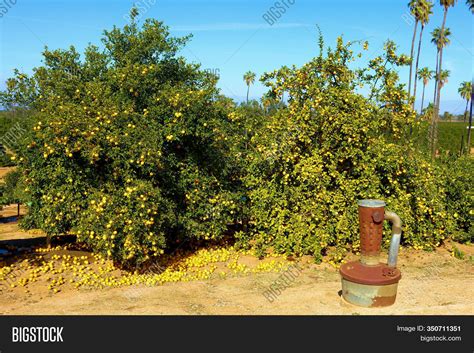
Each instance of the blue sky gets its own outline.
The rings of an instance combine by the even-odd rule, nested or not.
[[[181,54],[191,61],[200,62],[203,68],[218,71],[221,75],[219,86],[224,94],[237,100],[243,100],[247,89],[241,77],[248,69],[256,72],[258,76],[265,72],[274,70],[284,65],[301,65],[317,55],[316,34],[315,24],[321,26],[327,45],[334,45],[336,37],[342,34],[346,40],[368,40],[370,44],[369,55],[375,56],[380,53],[384,41],[390,38],[398,44],[401,52],[409,53],[413,28],[405,19],[408,13],[407,0],[279,0],[286,11],[271,27],[262,17],[275,4],[276,0],[136,0],[143,9],[142,18],[153,17],[164,21],[170,28],[173,35],[180,36],[193,32],[194,38]],[[121,26],[125,24],[128,12],[134,1],[118,0],[84,1],[68,0],[17,0],[15,5],[9,5],[9,11],[0,18],[0,89],[4,88],[4,80],[10,76],[14,67],[30,74],[32,68],[41,64],[41,52],[46,44],[51,48],[65,48],[72,44],[81,51],[88,43],[99,44],[104,29],[109,29],[114,25]],[[465,103],[461,100],[457,92],[460,82],[472,80],[473,46],[473,17],[463,0],[459,0],[457,5],[449,10],[447,24],[453,34],[451,44],[445,51],[443,67],[451,71],[451,77],[443,90],[441,109],[457,113],[463,113]],[[434,67],[436,51],[430,40],[430,32],[442,22],[442,9],[436,0],[433,17],[425,30],[420,66]],[[258,82],[251,90],[251,96],[258,99],[265,90]],[[433,83],[427,87],[426,99],[431,100],[433,95]],[[403,80],[407,81],[408,71],[403,69],[400,73]],[[15,0],[0,0],[1,5]]]

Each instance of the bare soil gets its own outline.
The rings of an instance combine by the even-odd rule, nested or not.
[[[3,179],[6,174],[11,171],[15,169],[15,167],[0,167],[0,180]]]
[[[474,315],[474,245],[447,244],[433,253],[401,248],[399,263],[402,274],[396,303],[391,307],[372,309],[356,307],[343,301],[339,294],[341,287],[338,270],[327,263],[316,265],[307,257],[296,260],[303,270],[287,288],[271,303],[263,294],[281,274],[277,273],[245,274],[222,278],[218,277],[203,281],[169,283],[151,287],[140,285],[116,288],[96,289],[79,289],[67,287],[55,294],[39,283],[34,283],[26,289],[0,290],[0,314],[19,315],[23,314],[34,315],[52,314],[56,315],[103,314],[121,315],[152,314],[205,315],[222,314],[245,315],[289,314],[306,315],[355,315],[400,314],[408,315],[449,314]],[[33,246],[44,243],[44,236],[39,232],[24,232],[18,229],[17,223],[11,220],[7,223],[0,223],[0,250],[12,244],[16,246]],[[454,245],[465,254],[463,261],[452,256],[451,250]],[[1,212],[3,216],[13,216],[16,212],[16,205],[11,205]],[[247,256],[244,261],[256,263],[261,260]],[[348,260],[357,258],[351,254]],[[72,253],[72,255],[83,255],[83,253]]]

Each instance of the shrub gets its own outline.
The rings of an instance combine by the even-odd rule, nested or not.
[[[439,176],[445,181],[446,197],[446,204],[447,210],[454,218],[456,226],[453,236],[454,240],[465,242],[465,241],[474,242],[474,193],[472,185],[474,178],[474,160],[469,156],[463,156],[459,158],[449,157],[442,161],[442,174]]]
[[[31,124],[29,111],[19,110],[15,110],[7,112],[5,111],[0,111],[0,167],[8,167],[16,165],[15,154],[25,135]],[[0,91],[0,101],[2,95]]]
[[[125,266],[136,266],[157,258],[176,243],[191,240],[221,239],[232,225],[241,246],[254,246],[262,256],[269,250],[289,254],[312,254],[318,261],[327,250],[333,250],[333,260],[340,260],[346,250],[359,250],[357,199],[378,198],[386,200],[388,208],[398,213],[404,222],[403,243],[418,249],[432,249],[448,237],[472,241],[472,160],[462,159],[448,164],[432,163],[418,143],[418,134],[424,128],[417,122],[404,86],[398,82],[397,68],[410,62],[406,56],[397,54],[395,43],[388,41],[383,54],[369,61],[365,69],[353,69],[355,43],[346,43],[339,37],[336,48],[325,50],[320,36],[320,55],[301,67],[284,67],[261,78],[269,89],[261,104],[255,101],[238,106],[218,93],[215,77],[177,55],[189,38],[172,38],[161,21],[147,20],[140,29],[134,21],[122,29],[114,28],[103,36],[104,51],[89,45],[82,60],[74,48],[44,52],[44,66],[35,69],[32,77],[18,72],[7,83],[7,91],[0,94],[0,103],[11,108],[26,108],[32,115],[34,126],[17,152],[18,170],[15,190],[24,190],[30,209],[22,224],[27,228],[40,227],[50,236],[73,232],[79,240]],[[389,242],[389,227],[386,223],[385,245]],[[465,165],[469,166],[467,175],[461,174]]]
[[[336,48],[323,55],[323,42],[320,38],[321,54],[301,68],[284,68],[263,76],[262,81],[270,88],[269,95],[279,100],[285,92],[288,96],[288,105],[271,116],[263,127],[253,135],[247,156],[249,171],[244,179],[251,205],[251,235],[239,234],[242,243],[252,240],[263,254],[270,248],[280,253],[313,254],[317,260],[332,246],[336,246],[335,258],[340,260],[345,249],[359,250],[357,200],[365,198],[379,198],[387,201],[387,208],[397,212],[404,222],[403,242],[416,248],[428,249],[438,245],[452,231],[453,223],[445,207],[443,181],[436,178],[437,168],[429,163],[407,138],[411,127],[415,126],[415,115],[403,86],[397,82],[396,67],[407,64],[407,57],[397,55],[395,45],[391,42],[386,43],[384,55],[371,60],[367,68],[356,71],[350,68],[355,57],[350,44],[339,38]]]
[[[9,205],[15,203],[22,203],[25,197],[21,180],[21,176],[18,170],[14,170],[5,175],[5,177],[0,182],[0,210],[2,206]]]
[[[32,77],[19,73],[7,83],[8,90],[3,96],[4,104],[13,103],[35,110],[35,124],[29,136],[29,143],[20,153],[22,159],[19,166],[31,201],[30,211],[23,223],[25,227],[41,227],[49,236],[75,232],[79,240],[89,243],[92,248],[127,266],[135,266],[160,255],[175,242],[190,239],[218,239],[223,236],[229,224],[239,222],[240,198],[237,174],[222,132],[228,120],[228,113],[216,88],[216,77],[199,69],[198,65],[188,63],[177,54],[189,38],[172,38],[163,24],[155,20],[147,20],[140,29],[135,21],[121,29],[106,31],[103,39],[104,51],[89,45],[82,60],[74,48],[44,52],[44,66],[35,69]]]
[[[10,167],[15,165],[15,161],[11,160],[13,156],[9,153],[8,152],[4,146],[0,145],[0,167]]]
[[[467,123],[457,122],[439,122],[438,127],[439,133],[438,148],[440,155],[452,155],[457,156],[466,153],[467,135]],[[417,148],[425,153],[430,153],[429,142],[429,132],[430,122],[423,121],[420,125],[415,128],[412,135],[413,139],[416,140]]]

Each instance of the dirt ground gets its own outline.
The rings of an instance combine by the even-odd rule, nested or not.
[[[3,179],[4,176],[11,171],[15,169],[15,167],[0,167],[0,179]]]
[[[240,274],[223,278],[216,276],[209,279],[186,282],[166,283],[157,286],[135,285],[115,288],[95,289],[74,288],[65,286],[60,292],[54,294],[38,284],[25,289],[0,289],[0,314],[26,314],[31,315],[54,314],[101,314],[124,315],[158,314],[171,315],[201,314],[266,315],[271,314],[342,315],[405,314],[451,314],[474,315],[474,245],[454,245],[466,255],[462,261],[451,254],[453,244],[449,244],[432,253],[402,248],[399,257],[399,265],[402,275],[396,302],[392,307],[372,309],[356,307],[343,301],[339,294],[341,288],[340,279],[337,269],[326,263],[316,265],[308,258],[297,259],[297,263],[303,270],[271,303],[263,294],[282,273],[258,273]],[[0,225],[0,249],[4,249],[13,244],[19,249],[26,244],[30,247],[43,246],[44,238],[40,232],[24,232],[19,229],[13,217],[5,223],[5,217],[16,215],[16,206],[12,205],[2,211],[3,221]],[[247,261],[257,263],[262,260],[247,257]],[[0,255],[0,269],[4,265]]]

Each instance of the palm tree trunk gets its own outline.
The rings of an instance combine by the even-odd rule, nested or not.
[[[429,144],[431,152],[433,150],[434,138],[434,131],[436,123],[435,122],[435,112],[436,96],[438,83],[438,79],[439,73],[438,74],[439,64],[439,49],[437,50],[436,61],[435,80],[435,84],[433,100],[433,110],[431,118],[431,122],[429,130]]]
[[[433,132],[433,136],[432,153],[433,159],[436,155],[436,149],[438,141],[438,126],[440,103],[440,94],[442,86],[440,81],[441,77],[442,63],[443,49],[440,50],[439,63],[439,75],[436,96],[434,111]]]
[[[248,134],[247,125],[244,130],[245,142],[245,149],[247,152],[248,148]],[[247,106],[249,102],[249,94],[250,84],[248,84],[248,86],[246,100]]]
[[[470,111],[470,115],[468,129],[467,146],[468,153],[470,154],[471,133],[472,119],[472,104],[474,97],[474,88],[471,92],[471,100]]]
[[[463,119],[463,123],[466,123],[466,120],[468,112],[469,99],[466,100],[466,105],[464,114]]]
[[[421,50],[422,38],[424,29],[424,25],[422,23],[421,27],[419,40],[418,47],[416,63],[415,69],[414,88],[413,94],[414,98],[413,105],[413,109],[415,109],[416,93],[417,89],[418,71],[420,54]]]
[[[438,70],[439,74],[437,78],[438,82],[437,87],[437,91],[435,103],[434,121],[433,132],[433,136],[432,157],[434,158],[436,154],[436,149],[438,137],[437,124],[439,118],[440,98],[441,87],[440,82],[440,77],[442,70],[442,65],[443,53],[444,45],[440,45],[439,60]],[[441,39],[445,38],[444,37],[444,33],[446,21],[448,10],[446,7],[444,11],[443,21],[441,29]]]
[[[442,71],[443,53],[443,48],[441,48],[439,56],[439,66],[438,68],[439,72],[439,76],[438,80],[439,80],[437,87],[436,101],[435,110],[437,116],[439,116],[440,100],[440,94],[442,86],[441,85],[441,75]]]
[[[440,74],[442,70],[442,57],[444,45],[443,44],[445,43],[441,43],[441,45],[439,49],[439,57],[437,65],[438,69],[438,73]],[[445,8],[444,12],[442,25],[440,34],[441,38],[439,39],[443,40],[444,36],[445,25],[447,16],[448,8]],[[437,87],[435,88],[438,88],[440,81],[440,77],[437,76]],[[435,97],[435,111],[436,113],[437,99],[437,94]]]
[[[439,48],[437,51],[436,61],[435,78],[434,96],[433,97],[433,106],[435,105],[437,88],[438,83],[438,79],[439,73],[438,74],[439,62]],[[434,111],[433,112],[434,114]]]
[[[425,91],[426,86],[427,85],[423,84],[422,96],[421,105],[420,114],[422,114],[423,110],[424,101]]]
[[[412,73],[413,63],[414,49],[416,36],[418,23],[418,20],[416,20],[415,25],[414,31],[412,39],[411,49],[410,60],[411,58],[410,65],[409,81],[408,90],[408,95],[410,98],[411,91]]]

